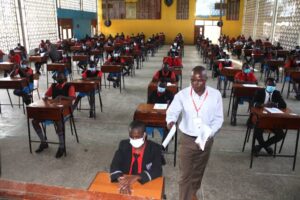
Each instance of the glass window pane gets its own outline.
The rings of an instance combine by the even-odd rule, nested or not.
[[[196,0],[196,16],[199,17],[220,16],[220,10],[216,10],[215,7],[215,3],[220,3],[220,0]]]
[[[204,20],[196,20],[195,23],[195,25],[204,25]]]

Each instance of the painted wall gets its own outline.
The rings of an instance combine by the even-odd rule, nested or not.
[[[76,38],[81,39],[85,37],[87,33],[89,36],[91,33],[91,20],[97,18],[97,13],[82,11],[72,10],[66,9],[62,9],[58,8],[57,11],[57,17],[60,18],[71,18],[73,21],[73,33]]]
[[[129,19],[111,20],[113,24],[109,27],[104,27],[104,19],[102,19],[102,0],[98,0],[98,21],[99,33],[102,32],[105,34],[110,34],[114,35],[119,32],[124,32],[125,35],[134,33],[143,32],[148,37],[154,33],[163,32],[166,34],[166,42],[169,43],[174,39],[177,33],[182,33],[184,37],[186,44],[193,44],[194,40],[194,24],[196,19],[195,12],[196,0],[189,0],[189,20],[176,20],[176,0],[174,0],[173,6],[168,7],[164,4],[164,0],[162,0],[161,13],[161,19],[155,20],[135,20]],[[243,4],[244,0],[241,0],[240,13],[240,21],[227,21],[225,16],[224,19],[224,25],[223,32],[232,36],[240,35],[242,27],[243,9]],[[212,19],[210,18],[204,18],[207,19]]]

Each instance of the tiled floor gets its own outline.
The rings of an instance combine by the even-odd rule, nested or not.
[[[78,131],[80,143],[76,143],[75,137],[70,134],[69,126],[67,126],[67,146],[68,156],[58,160],[54,158],[57,146],[52,145],[42,154],[29,154],[26,117],[20,108],[12,108],[8,106],[2,107],[2,113],[0,117],[0,140],[2,171],[2,178],[7,179],[58,186],[86,189],[98,171],[108,170],[113,154],[117,147],[120,140],[128,137],[128,125],[132,119],[137,104],[146,102],[147,85],[155,71],[162,66],[162,57],[166,55],[169,46],[164,46],[156,55],[144,63],[144,68],[136,71],[136,77],[126,77],[126,89],[120,94],[119,89],[109,88],[103,89],[102,96],[104,107],[104,111],[100,114],[99,103],[97,103],[97,120],[89,119],[86,111],[75,112],[75,120]],[[273,200],[295,200],[300,198],[300,172],[299,155],[296,170],[292,172],[292,158],[280,158],[260,157],[254,159],[253,169],[249,169],[250,157],[250,144],[247,144],[245,152],[241,151],[246,128],[245,126],[246,118],[242,117],[238,119],[237,126],[231,127],[227,116],[228,98],[223,99],[225,121],[221,130],[215,139],[212,152],[203,181],[201,190],[198,191],[198,196],[206,200],[250,200],[254,199]],[[167,155],[167,164],[164,168],[164,174],[166,182],[166,194],[168,199],[176,200],[178,195],[178,186],[179,174],[178,165],[173,168],[173,155]],[[183,87],[189,86],[189,78],[192,67],[203,63],[193,46],[186,46],[185,51],[183,77]],[[291,131],[288,135],[282,153],[292,153],[294,149],[295,137],[295,132]],[[299,102],[292,97],[287,100],[288,107],[300,114]],[[46,77],[42,76],[40,82],[40,89],[42,94],[46,89]],[[49,139],[58,140],[52,127],[48,131]],[[0,91],[1,102],[8,101],[5,89]],[[216,80],[209,78],[208,85],[216,88]],[[247,113],[247,105],[239,106],[239,112]],[[161,142],[160,134],[155,134],[154,141]],[[88,105],[85,98],[82,105]],[[39,144],[34,144],[33,149],[37,148]],[[281,83],[277,87],[281,90]]]

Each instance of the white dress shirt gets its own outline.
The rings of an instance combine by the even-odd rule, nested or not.
[[[212,138],[221,127],[224,120],[223,113],[223,107],[221,93],[217,90],[208,86],[206,86],[205,92],[200,96],[189,86],[176,94],[173,100],[168,109],[166,119],[168,125],[171,122],[177,122],[180,114],[182,113],[182,119],[179,125],[179,129],[185,134],[196,137],[198,136],[194,129],[194,120],[197,116],[197,111],[194,105],[195,104],[197,108],[201,107],[199,111],[198,110],[198,115],[201,119],[203,124],[207,125],[212,131]]]
[[[265,92],[265,97],[264,104],[267,104],[268,102],[272,102],[272,94],[274,93],[271,93]]]

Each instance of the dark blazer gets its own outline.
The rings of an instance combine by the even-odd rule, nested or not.
[[[277,104],[277,108],[283,109],[287,107],[286,103],[283,99],[280,92],[277,90],[275,90],[272,95],[271,100],[273,103]],[[263,104],[264,104],[266,93],[265,89],[260,89],[262,90],[258,90],[255,95],[253,101],[253,106],[258,107],[259,107]]]
[[[166,103],[170,104],[172,101],[174,96],[171,92],[167,90],[160,96],[158,96],[157,91],[158,90],[156,90],[152,92],[148,98],[148,102],[149,104],[162,103]]]
[[[156,178],[162,176],[162,153],[161,151],[162,147],[158,144],[151,141],[147,140],[146,145],[144,152],[142,164],[142,172],[140,175],[142,179],[138,181],[143,184]],[[132,147],[130,143],[129,144],[129,139],[120,141],[118,150],[116,151],[110,167],[110,174],[112,182],[116,182],[118,178],[125,174],[129,174],[130,170],[131,161],[132,153]]]

